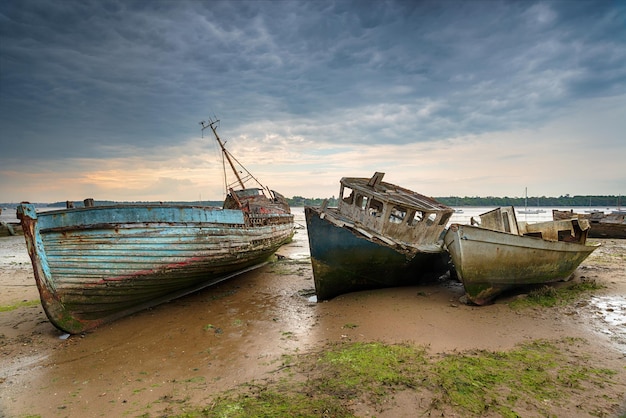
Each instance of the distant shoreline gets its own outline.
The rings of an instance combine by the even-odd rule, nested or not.
[[[451,207],[490,207],[511,206],[520,207],[524,206],[536,208],[556,207],[583,208],[601,208],[612,209],[621,207],[622,195],[579,195],[573,196],[566,195],[557,197],[536,196],[522,197],[496,197],[492,196],[480,197],[462,197],[458,196],[432,197],[439,202]],[[122,204],[174,204],[208,206],[222,206],[223,200],[170,201],[129,201],[95,200],[95,206]],[[300,196],[295,196],[287,199],[290,205],[294,207],[311,206],[320,206],[324,200],[328,200],[330,206],[336,206],[338,200],[334,196],[330,198],[307,198]],[[31,203],[38,208],[66,208],[66,200],[56,202],[37,202]],[[18,202],[0,203],[0,208],[6,209],[15,208],[21,203]],[[75,207],[83,207],[83,200],[73,202]],[[626,206],[626,199],[623,204]]]

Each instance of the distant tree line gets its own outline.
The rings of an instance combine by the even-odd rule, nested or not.
[[[482,197],[461,197],[457,196],[439,197],[433,197],[438,201],[448,206],[455,207],[471,206],[478,207],[489,207],[510,206],[523,207],[527,203],[528,206],[551,207],[614,207],[620,205],[620,201],[626,207],[626,199],[620,199],[620,196],[612,195],[605,196],[593,195],[581,195],[571,196],[568,194],[557,197],[528,197],[527,200],[523,197],[496,197],[492,196]],[[290,206],[296,207],[301,206],[320,206],[324,200],[323,198],[307,198],[300,196],[294,196],[293,198],[288,199]],[[332,198],[328,198],[329,206],[337,206],[337,199],[333,196]]]
[[[556,197],[548,197],[544,196],[538,197],[528,197],[527,199],[523,197],[495,197],[491,196],[485,197],[435,197],[435,199],[444,204],[455,207],[462,206],[513,206],[520,207],[525,205],[527,201],[527,206],[554,207],[611,207],[620,205],[620,197],[615,195],[603,196],[591,195],[580,195],[572,196],[568,195]],[[626,199],[622,202],[626,205]]]
[[[327,199],[321,198],[307,198],[300,196],[295,196],[291,198],[287,198],[288,203],[292,207],[315,206],[319,206]],[[333,197],[327,198],[328,202],[328,206],[337,206],[338,202],[337,198]]]
[[[596,195],[578,195],[572,196],[568,194],[557,197],[527,197],[527,206],[552,207],[616,207],[622,204],[626,207],[626,199],[621,199],[621,196],[613,195],[604,196]],[[469,197],[449,196],[447,197],[434,197],[440,202],[446,205],[454,207],[474,206],[478,207],[491,206],[495,207],[502,206],[513,206],[520,207],[525,205],[526,198],[522,197],[496,197],[492,196],[482,197]],[[154,204],[163,203],[221,207],[224,201],[165,201],[161,202],[155,201],[120,202],[105,200],[99,200],[94,202],[96,206],[119,204]],[[295,196],[287,199],[291,207],[314,206],[320,206],[326,198],[307,198],[300,196]],[[66,207],[66,201],[50,203],[35,203],[35,206],[46,207]],[[327,198],[329,206],[337,206],[337,197]],[[18,203],[0,203],[0,207],[15,208]],[[84,207],[83,201],[75,201],[73,207]]]

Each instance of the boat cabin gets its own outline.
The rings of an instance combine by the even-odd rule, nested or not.
[[[522,221],[517,221],[513,207],[500,207],[480,215],[480,227],[488,229],[523,236],[530,236],[550,241],[576,242],[582,244],[586,243],[587,232],[590,228],[589,221],[585,219],[573,219],[533,223],[529,223]]]
[[[339,195],[338,211],[344,217],[352,220],[361,227],[370,232],[410,245],[436,242],[453,213],[453,209],[441,204],[435,200],[403,188],[382,181],[384,174],[376,172],[371,179],[355,178],[342,178]]]
[[[240,209],[247,213],[284,213],[288,214],[291,213],[288,201],[278,192],[270,190],[271,198],[266,197],[264,189],[258,188],[245,188],[247,189],[235,190],[231,189],[224,202],[223,209]]]

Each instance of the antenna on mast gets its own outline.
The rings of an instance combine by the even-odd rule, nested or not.
[[[267,190],[270,196],[273,196],[273,192],[269,188],[265,186],[254,176],[250,172],[244,165],[240,162],[225,148],[224,143],[220,138],[216,131],[216,127],[220,121],[216,118],[213,119],[209,118],[209,122],[203,121],[199,123],[202,127],[202,131],[210,127],[221,149],[223,158],[225,157],[237,179],[236,183],[239,183],[240,188],[246,190],[245,183],[251,179],[255,181],[260,186],[262,190]],[[230,185],[226,185],[227,194],[231,190],[233,183]],[[238,171],[234,163],[235,161],[243,171]],[[239,174],[245,171],[245,175],[243,179]],[[225,174],[225,183],[227,183],[226,178]],[[224,171],[226,171],[224,163]]]
[[[232,160],[230,153],[226,149],[222,141],[216,131],[216,125],[219,124],[219,119],[214,120],[209,118],[209,123],[204,121],[200,122],[202,128],[202,132],[207,128],[211,128],[216,140],[221,148],[223,156],[225,156],[232,170],[236,177],[239,184],[242,189],[246,189],[244,183],[238,173]]]

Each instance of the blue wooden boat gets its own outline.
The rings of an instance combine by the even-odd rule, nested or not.
[[[337,208],[328,207],[326,201],[321,207],[305,207],[305,213],[317,301],[327,300],[344,293],[370,289],[398,286],[413,285],[427,279],[435,279],[449,270],[449,255],[443,250],[441,237],[454,210],[430,198],[401,187],[382,181],[384,174],[376,172],[372,178],[342,178],[340,182],[339,203]]]
[[[526,286],[551,283],[568,279],[576,269],[600,244],[587,245],[586,240],[591,227],[586,219],[570,219],[535,223],[517,222],[514,207],[501,207],[480,215],[480,222],[472,220],[472,225],[451,224],[443,240],[450,254],[458,277],[464,286],[467,299],[475,305],[486,305],[503,292]]]
[[[293,216],[285,199],[279,194],[264,188],[246,188],[239,177],[241,190],[230,189],[222,208],[189,205],[163,204],[92,206],[92,199],[85,200],[85,207],[63,209],[37,213],[33,205],[25,203],[18,206],[17,211],[23,230],[42,304],[48,318],[57,328],[72,334],[83,332],[132,313],[199,290],[265,264],[270,256],[293,236]],[[226,154],[223,144],[215,132],[216,139]]]

